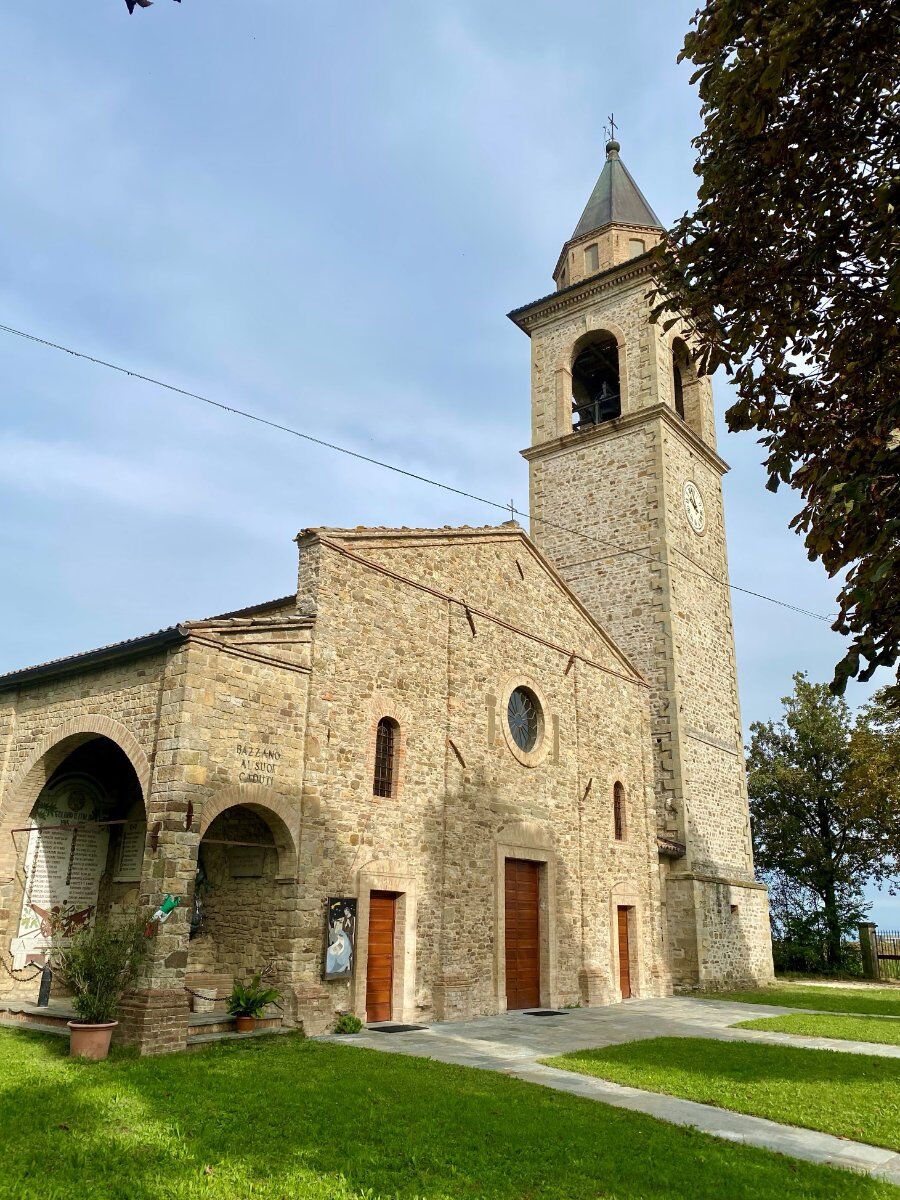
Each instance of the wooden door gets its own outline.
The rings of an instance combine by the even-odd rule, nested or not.
[[[392,1006],[396,894],[373,891],[370,895],[366,992],[366,1014],[368,1022],[389,1021],[392,1016]]]
[[[505,870],[505,951],[507,1008],[511,1010],[540,1006],[540,980],[539,863],[521,860],[507,859]]]
[[[617,926],[620,990],[622,999],[630,998],[632,994],[630,975],[629,907],[619,906],[617,910]]]

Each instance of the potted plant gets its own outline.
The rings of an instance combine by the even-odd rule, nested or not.
[[[99,1061],[107,1057],[113,1031],[118,1024],[116,1017],[122,996],[134,983],[147,950],[142,918],[138,923],[98,923],[81,926],[73,932],[61,930],[55,935],[50,957],[54,971],[73,994],[72,1001],[78,1020],[69,1022],[71,1055]]]
[[[261,1017],[267,1005],[277,1004],[281,997],[281,992],[276,988],[263,986],[261,973],[256,973],[246,985],[235,979],[233,988],[227,1003],[227,1010],[235,1019],[237,1033],[250,1033],[255,1029],[257,1020]]]

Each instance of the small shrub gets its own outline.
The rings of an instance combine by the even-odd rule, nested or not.
[[[50,956],[52,968],[73,994],[73,1006],[82,1023],[89,1024],[103,1024],[115,1020],[123,994],[134,984],[147,951],[147,940],[144,934],[145,922],[142,917],[137,923],[97,923],[79,928],[69,938],[59,931],[55,934]]]
[[[262,986],[261,973],[256,973],[246,985],[235,979],[232,991],[226,1005],[228,1013],[235,1017],[245,1017],[260,1018],[268,1005],[278,1003],[281,998],[281,992],[276,988]]]
[[[354,1014],[345,1012],[338,1015],[333,1026],[333,1030],[335,1034],[354,1034],[359,1032],[363,1026],[363,1022]]]

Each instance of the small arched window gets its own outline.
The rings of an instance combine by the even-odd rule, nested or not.
[[[685,417],[683,380],[681,369],[677,361],[676,361],[673,368],[674,380],[674,394],[675,408],[677,413],[683,421]]]
[[[572,390],[573,428],[578,431],[621,416],[621,398],[618,343],[610,333],[590,334],[590,340],[577,352],[572,365]]]
[[[616,782],[614,786],[613,802],[614,836],[617,841],[624,841],[626,836],[625,789],[621,782]]]
[[[391,718],[385,717],[379,720],[376,731],[375,760],[373,786],[373,794],[378,797],[393,797],[396,793],[397,763],[397,755],[399,736],[399,724]]]
[[[673,369],[673,397],[675,410],[681,419],[686,421],[685,396],[685,389],[696,381],[696,372],[687,346],[680,338],[676,338],[673,343],[672,353]]]

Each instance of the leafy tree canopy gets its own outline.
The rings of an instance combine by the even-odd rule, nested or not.
[[[703,371],[724,365],[733,373],[738,397],[726,415],[731,430],[760,430],[771,491],[787,481],[804,500],[791,525],[803,535],[810,560],[820,558],[830,575],[842,574],[836,630],[852,638],[831,686],[841,694],[850,676],[868,679],[879,665],[893,666],[900,655],[900,277],[897,264],[897,210],[900,205],[900,91],[897,87],[900,1],[882,0],[709,0],[695,17],[680,57],[695,64],[704,121],[695,171],[701,178],[697,209],[682,217],[659,252],[660,280],[669,305],[689,315]]]
[[[797,673],[793,695],[783,698],[784,712],[779,721],[753,724],[747,762],[750,803],[756,864],[771,883],[776,936],[798,936],[798,931],[820,928],[826,965],[837,968],[841,964],[843,936],[864,912],[862,889],[869,879],[894,885],[900,865],[900,721],[886,709],[882,692],[854,720],[846,703],[825,685],[811,683],[803,673]]]

